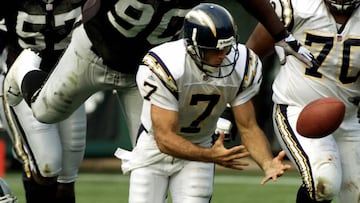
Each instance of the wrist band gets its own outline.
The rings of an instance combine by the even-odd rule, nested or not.
[[[285,29],[282,30],[278,33],[273,36],[273,38],[275,41],[276,42],[280,41],[286,38],[289,34],[287,30]]]

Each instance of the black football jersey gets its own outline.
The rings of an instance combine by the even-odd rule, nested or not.
[[[41,64],[41,68],[48,71],[53,67],[61,53],[62,53],[69,43],[71,38],[71,32],[73,29],[76,19],[81,15],[81,11],[84,0],[55,0],[52,4],[48,4],[41,0],[12,0],[3,5],[0,9],[0,18],[4,18],[7,29],[7,43],[9,48],[8,65],[11,65],[23,48],[31,48],[41,54],[43,59]]]
[[[184,17],[191,8],[200,3],[200,0],[102,0],[88,0],[83,13],[84,19],[84,27],[93,45],[93,51],[103,58],[105,64],[114,69],[124,73],[135,73],[140,62],[147,51],[151,48],[164,42],[177,39],[181,33]]]

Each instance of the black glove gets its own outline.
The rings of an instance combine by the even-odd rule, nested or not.
[[[355,96],[357,97],[349,97],[348,100],[349,101],[355,105],[358,106],[357,117],[358,119],[359,117],[359,124],[360,122],[360,105],[359,107],[360,101],[360,96]]]
[[[312,66],[318,67],[319,63],[318,62],[310,51],[302,46],[293,36],[291,33],[288,33],[287,37],[275,43],[275,50],[279,58],[281,66],[282,65],[286,63],[286,56],[288,55],[292,55],[299,59],[301,61],[308,65],[310,67],[314,67]]]

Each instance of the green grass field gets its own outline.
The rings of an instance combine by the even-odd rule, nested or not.
[[[257,171],[249,172],[240,172],[230,171],[232,172],[216,171],[214,193],[212,203],[258,203],[262,202],[271,203],[294,203],[297,189],[300,184],[300,178],[293,170],[288,172],[276,182],[270,182],[265,185],[260,185],[259,183],[262,178],[262,173]],[[120,173],[109,172],[107,173],[102,173],[80,172],[79,180],[78,180],[76,188],[77,198],[77,203],[126,203],[127,201],[128,186],[129,176],[125,176]],[[20,173],[8,171],[5,177],[15,195],[17,195],[20,203],[25,203],[24,192],[22,186]]]

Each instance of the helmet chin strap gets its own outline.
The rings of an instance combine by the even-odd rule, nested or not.
[[[202,63],[202,69],[207,72],[210,73],[215,73],[219,71],[219,67],[216,67],[212,66]]]
[[[233,71],[235,67],[236,61],[237,60],[239,56],[239,52],[236,44],[235,49],[235,53],[233,61],[233,63],[225,64],[226,65],[213,66],[207,63],[202,59],[204,54],[202,50],[192,44],[187,40],[185,38],[185,44],[187,53],[188,53],[195,63],[199,69],[207,75],[211,77],[217,78],[221,78],[221,68],[223,67],[227,67],[231,66],[233,68],[229,71],[230,72],[223,77],[225,77],[231,74]],[[217,74],[218,72],[218,76],[214,76]]]
[[[201,68],[204,72],[209,73],[215,73],[219,71],[219,67],[217,66],[213,66],[207,63],[203,60],[204,56],[204,50],[198,50],[200,57],[200,70]]]
[[[219,71],[219,68],[217,67],[212,66],[205,63],[201,58],[202,58],[203,52],[199,50],[199,49],[192,45],[188,45],[187,47],[187,51],[190,55],[191,57],[199,68],[201,70],[206,73],[214,73]]]

